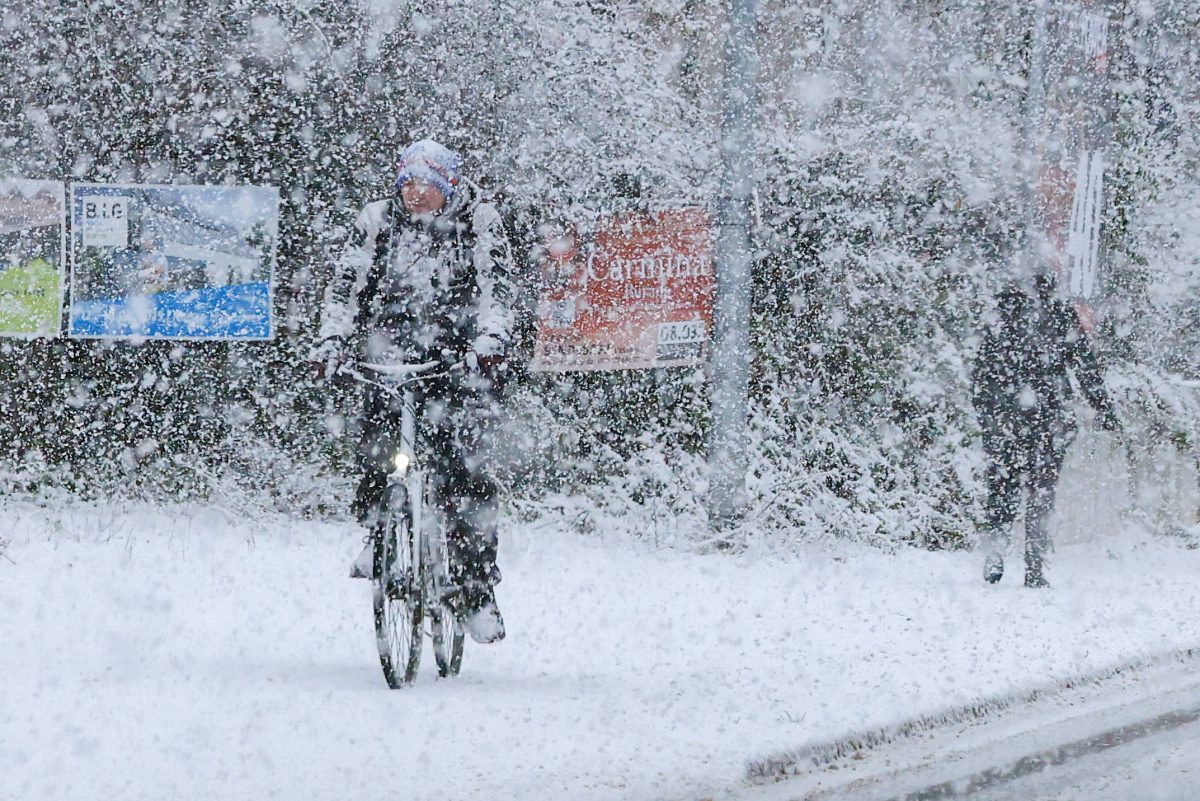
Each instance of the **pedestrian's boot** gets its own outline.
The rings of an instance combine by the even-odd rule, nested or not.
[[[1004,562],[1002,553],[998,549],[994,549],[989,551],[985,557],[983,572],[983,576],[985,581],[990,584],[995,584],[999,582],[1003,576],[1004,570]]]
[[[1034,589],[1047,588],[1051,586],[1041,569],[1031,570],[1027,566],[1024,583],[1025,587]]]

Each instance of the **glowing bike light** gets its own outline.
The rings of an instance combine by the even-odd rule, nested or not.
[[[393,461],[396,473],[402,476],[407,473],[412,463],[411,457],[407,454],[403,452],[397,452]]]

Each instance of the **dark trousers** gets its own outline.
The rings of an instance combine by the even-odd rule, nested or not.
[[[1025,554],[1027,569],[1040,571],[1050,542],[1047,522],[1054,505],[1057,483],[1070,437],[1070,431],[1060,426],[1029,427],[1006,435],[985,437],[984,444],[988,462],[986,478],[988,491],[986,510],[989,533],[994,548],[1008,545],[1012,524],[1024,499],[1025,505]]]
[[[497,487],[487,472],[483,444],[497,417],[496,400],[490,391],[467,387],[458,382],[436,381],[423,384],[416,391],[415,403],[418,439],[415,458],[429,480],[433,503],[439,507],[446,519],[452,578],[458,585],[494,585],[501,578],[496,564],[498,540],[497,533],[498,506]],[[373,526],[386,485],[392,457],[399,442],[400,423],[398,401],[390,394],[374,388],[366,397],[357,459],[362,473],[353,508],[361,523]]]

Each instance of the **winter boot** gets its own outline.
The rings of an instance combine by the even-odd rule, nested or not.
[[[475,642],[481,644],[489,644],[503,639],[506,633],[504,623],[496,602],[493,588],[489,585],[472,582],[463,588],[463,611],[460,619],[465,629]]]
[[[1032,570],[1027,567],[1025,575],[1024,584],[1025,588],[1039,589],[1052,587],[1040,569]]]
[[[984,580],[990,584],[995,584],[999,582],[1003,576],[1004,570],[1004,561],[1002,553],[998,550],[992,550],[987,553],[984,564],[983,573]]]

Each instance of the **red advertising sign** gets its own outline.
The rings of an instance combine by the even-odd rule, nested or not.
[[[538,333],[532,369],[544,371],[609,370],[691,365],[702,361],[711,332],[714,285],[712,226],[708,214],[698,208],[650,213],[637,213],[607,218],[588,242],[571,233],[548,244],[543,270],[543,285],[539,307]]]

